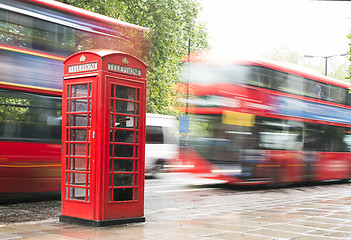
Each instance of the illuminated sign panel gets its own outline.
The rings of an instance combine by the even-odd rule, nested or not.
[[[113,71],[128,74],[138,76],[140,77],[141,75],[141,69],[138,69],[124,66],[120,65],[112,64],[113,63],[108,63],[108,69],[109,71]]]
[[[77,72],[86,71],[97,70],[97,62],[92,62],[94,63],[88,63],[84,64],[74,65],[68,66],[68,73],[73,73]]]

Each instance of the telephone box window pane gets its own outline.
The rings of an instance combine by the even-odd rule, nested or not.
[[[134,143],[134,131],[122,130],[115,130],[115,142],[133,143]]]
[[[140,89],[137,89],[137,101],[140,101]]]
[[[110,159],[109,162],[109,171],[112,172],[113,170],[113,166],[114,164],[113,159]]]
[[[87,131],[82,129],[71,129],[70,132],[70,140],[73,141],[86,141],[87,139]]]
[[[138,158],[138,146],[135,146],[135,157]]]
[[[87,154],[86,150],[87,150],[85,142],[84,144],[70,144],[70,155],[75,156],[86,156]]]
[[[126,87],[124,86],[116,85],[116,97],[119,98],[131,100],[135,100],[135,88]]]
[[[70,187],[69,194],[69,199],[78,200],[84,201],[85,199],[85,195],[86,193],[85,188],[80,188]]]
[[[117,144],[114,146],[115,150],[114,148],[114,153],[115,157],[133,157],[133,153],[134,147],[133,145],[121,145]]]
[[[114,111],[114,100],[111,100],[111,101],[110,105],[111,103],[110,108],[110,112],[113,113]]]
[[[72,99],[71,102],[71,112],[87,112],[87,105],[88,107],[87,99]]]
[[[113,185],[113,177],[112,179],[113,174],[109,174],[109,187],[112,187]]]
[[[138,198],[138,194],[137,196],[138,191],[137,187],[135,190],[134,188],[134,200],[137,200]]]
[[[114,171],[123,172],[133,172],[133,160],[127,160],[117,159],[119,160],[115,160],[114,165]]]
[[[92,85],[93,84],[89,83],[89,96],[92,96],[91,92],[92,94]]]
[[[113,128],[114,127],[114,123],[113,118],[114,120],[112,113],[110,116],[110,127]]]
[[[66,98],[67,98],[71,97],[69,95],[70,90],[70,86],[68,84],[67,86],[67,90],[66,94],[67,92]],[[68,105],[67,104],[67,106],[68,106]]]
[[[86,174],[84,173],[70,173],[69,183],[72,185],[86,185]]]
[[[87,201],[90,201],[90,192],[88,188],[87,191]]]
[[[139,103],[136,103],[136,115],[139,115]]]
[[[115,95],[114,92],[114,85],[111,85],[111,96],[113,99]]]
[[[113,157],[113,144],[110,144],[110,157]]]
[[[88,85],[86,84],[80,84],[78,85],[71,85],[71,95],[72,99],[74,97],[86,97],[88,92]]]
[[[71,158],[70,161],[70,170],[76,170],[85,171],[87,166],[86,162],[86,158]]]
[[[134,179],[135,186],[138,186],[138,174],[135,174],[134,178],[135,176],[135,181]]]
[[[139,171],[138,170],[138,160],[135,160],[135,172]]]
[[[113,200],[116,201],[128,201],[133,200],[133,188],[124,188],[120,189],[114,189],[113,192]]]
[[[68,199],[68,187],[66,185],[65,189],[66,189],[65,193],[66,191],[65,195],[65,198]]]
[[[109,201],[112,201],[112,189],[109,189]]]
[[[118,113],[130,114],[134,114],[134,107],[135,103],[133,102],[129,102],[120,100],[115,102],[115,112]]]
[[[115,127],[118,128],[134,128],[134,117],[126,116],[116,115]]]
[[[71,114],[70,118],[71,126],[87,126],[87,114]]]
[[[133,174],[114,174],[114,186],[133,186]]]

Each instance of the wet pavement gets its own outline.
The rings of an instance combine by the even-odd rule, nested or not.
[[[315,240],[338,239],[351,239],[351,183],[277,189],[269,189],[241,191],[225,188],[219,188],[212,186],[199,187],[186,185],[183,178],[168,178],[157,182],[165,185],[153,184],[147,181],[145,195],[145,212],[146,222],[97,228],[62,223],[58,221],[57,213],[44,220],[27,222],[7,223],[0,225],[0,239],[65,239],[121,239],[125,240],[144,239],[190,240],[195,239],[235,239],[256,240],[274,239]]]

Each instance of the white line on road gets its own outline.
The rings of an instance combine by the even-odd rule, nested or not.
[[[159,191],[155,191],[155,192],[160,193],[164,193],[179,192],[185,192],[198,191],[202,191],[216,189],[218,188],[202,188],[200,189],[187,189],[171,190]]]

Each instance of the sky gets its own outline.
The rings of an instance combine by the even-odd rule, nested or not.
[[[282,46],[298,52],[303,55],[326,56],[343,54],[350,50],[349,44],[350,40],[346,37],[351,31],[351,1],[320,1],[298,0],[198,0],[203,8],[200,13],[200,20],[207,23],[212,48],[218,52],[227,53],[234,53],[240,56],[260,56],[268,53],[274,48],[278,46]]]

